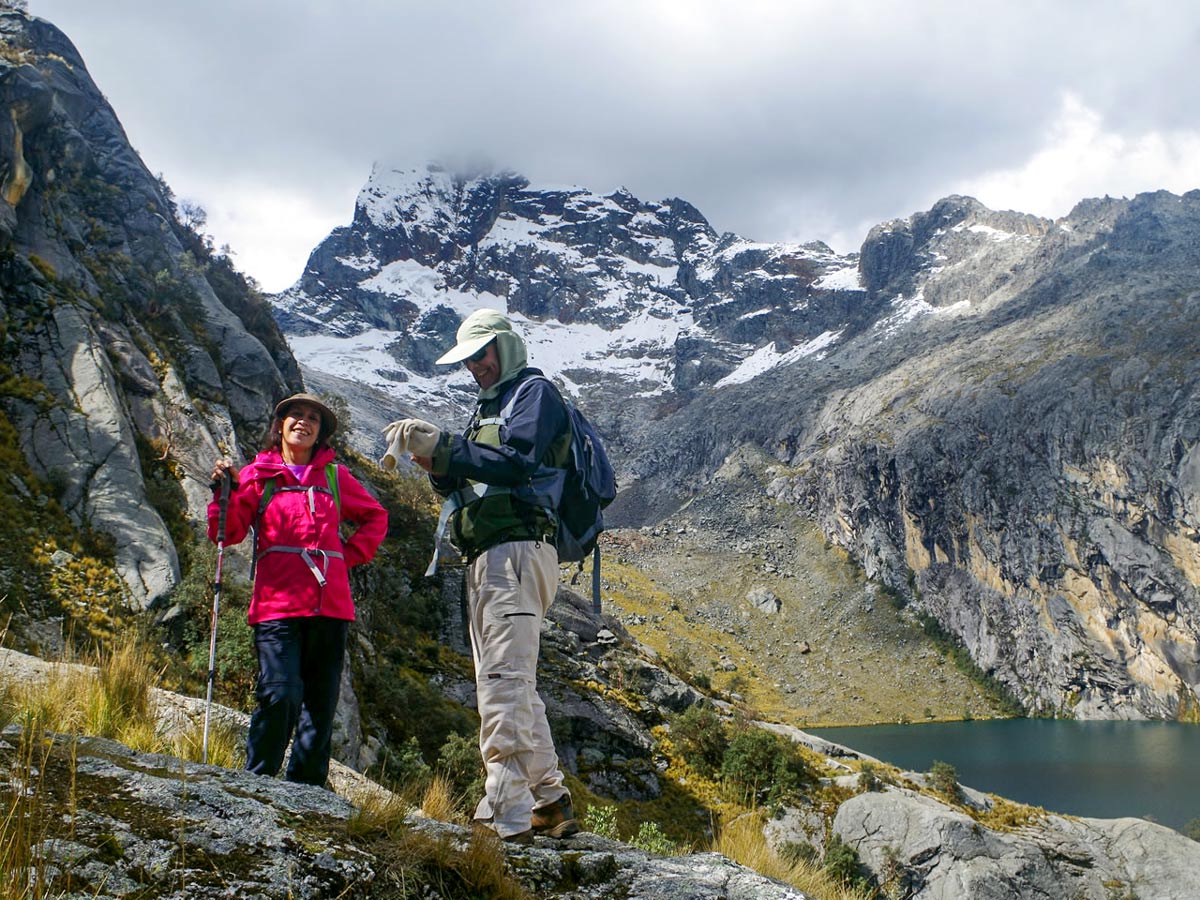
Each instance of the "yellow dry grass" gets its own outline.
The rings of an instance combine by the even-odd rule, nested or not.
[[[245,762],[245,748],[243,735],[240,729],[223,721],[210,719],[207,764],[228,768],[241,768]],[[167,751],[185,761],[197,763],[203,761],[203,719],[197,719],[188,727],[176,734],[170,741],[170,747]]]
[[[463,809],[465,798],[456,792],[450,780],[439,774],[434,776],[425,790],[421,802],[421,809],[426,816],[442,821],[466,825],[466,816]]]
[[[55,673],[44,679],[34,679],[9,687],[11,717],[25,719],[27,727],[56,733],[89,735],[117,740],[141,752],[169,752],[173,747],[157,726],[152,699],[152,691],[160,675],[153,667],[150,651],[131,637],[118,644],[111,652],[99,655],[92,661],[94,668],[63,664]]]
[[[353,796],[348,798],[355,806],[355,811],[347,821],[347,829],[350,834],[361,837],[380,836],[395,838],[405,827],[411,807],[401,796],[380,788],[376,790],[364,790],[356,791]]]
[[[826,900],[871,900],[871,893],[851,889],[834,878],[818,864],[802,860],[789,861],[784,859],[769,846],[763,833],[763,816],[759,811],[743,815],[724,826],[713,839],[709,849],[761,874],[793,886],[806,894]]]

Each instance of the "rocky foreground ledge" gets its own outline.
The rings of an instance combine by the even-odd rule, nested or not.
[[[278,898],[282,900],[324,900],[402,896],[388,858],[397,848],[390,838],[364,836],[354,822],[356,810],[349,800],[328,791],[156,754],[139,754],[110,740],[61,736],[46,757],[35,747],[32,774],[22,766],[22,730],[14,724],[0,733],[0,787],[24,788],[36,845],[47,862],[42,865],[48,896],[198,900],[209,898]],[[504,856],[507,869],[529,892],[543,898],[628,898],[632,900],[803,900],[807,896],[712,853],[663,858],[587,833],[562,841],[539,838],[533,847],[513,847],[477,839],[475,852]],[[468,852],[473,837],[468,829],[411,814],[406,819],[399,841],[423,840],[426,847],[439,847],[438,857]],[[427,892],[408,883],[409,896],[425,896]]]
[[[139,753],[111,740],[51,735],[31,746],[18,723],[0,732],[0,827],[0,861],[13,865],[4,842],[19,821],[23,843],[36,850],[34,869],[51,897],[205,900],[209,898],[373,898],[445,895],[436,886],[463,857],[515,880],[533,897],[566,900],[820,900],[710,853],[663,858],[589,833],[562,842],[541,838],[530,848],[473,839],[469,829],[408,813],[399,827],[381,828],[378,807],[395,801],[391,794],[354,771],[335,762],[330,779],[336,793],[162,755]],[[816,807],[783,809],[765,828],[772,846],[803,842],[819,849],[834,836],[854,848],[887,897],[908,900],[1092,898],[1099,900],[1196,900],[1200,883],[1200,844],[1158,824],[1138,819],[1085,819],[1014,807],[1012,821],[989,828],[1006,806],[1002,800],[964,787],[962,803],[950,805],[923,788],[925,775],[904,772],[877,790],[865,790],[857,774],[835,779],[848,796],[835,810]],[[170,732],[195,723],[204,701],[155,690],[160,727]],[[67,666],[0,649],[0,679],[30,681]],[[789,727],[773,728],[833,759],[857,754]],[[217,722],[244,730],[245,715],[214,705]],[[397,867],[424,853],[429,863],[405,869],[402,892]],[[971,813],[990,814],[986,825]]]
[[[12,791],[23,793],[29,842],[37,849],[47,896],[106,898],[278,898],[284,900],[425,896],[399,893],[395,861],[419,846],[435,860],[482,852],[537,898],[671,900],[819,900],[710,853],[663,858],[586,832],[563,842],[540,838],[529,848],[473,839],[469,829],[409,813],[397,832],[375,834],[351,801],[329,791],[155,754],[139,754],[116,742],[97,738],[60,736],[29,751],[20,726],[13,724],[0,733],[0,789],[7,809]],[[892,866],[894,896],[909,898],[1137,897],[1141,900],[1195,898],[1200,878],[1200,844],[1146,821],[1069,819],[1055,816],[1014,832],[996,832],[924,795],[896,788],[860,794],[841,805],[834,828],[877,874]],[[424,877],[419,866],[404,877],[411,879]],[[772,824],[786,830],[787,815]]]

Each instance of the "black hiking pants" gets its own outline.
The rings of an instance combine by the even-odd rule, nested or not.
[[[259,670],[256,691],[257,707],[252,715],[247,742],[247,771],[274,777],[281,767],[288,742],[294,737],[286,774],[288,781],[324,786],[328,775],[333,723],[339,693],[349,622],[318,616],[267,621],[253,625]]]

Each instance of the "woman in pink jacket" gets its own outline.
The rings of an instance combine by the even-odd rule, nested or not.
[[[227,471],[233,480],[226,521],[226,544],[237,544],[255,527],[254,589],[247,619],[253,628],[259,668],[254,711],[247,741],[247,769],[258,774],[276,776],[294,731],[287,780],[324,786],[328,773],[333,722],[340,686],[349,623],[356,617],[348,579],[348,567],[370,561],[387,532],[387,512],[344,467],[334,463],[334,453],[327,442],[338,426],[335,414],[313,394],[296,394],[281,401],[275,408],[269,446],[238,473],[228,460],[219,460],[212,471],[215,486]],[[220,506],[215,499],[208,508],[209,539],[216,540]],[[338,532],[341,520],[358,525],[352,536],[343,542]]]

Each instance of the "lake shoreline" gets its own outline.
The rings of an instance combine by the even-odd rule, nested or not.
[[[961,783],[982,791],[1063,814],[1097,818],[1144,818],[1180,830],[1191,820],[1200,818],[1200,769],[1194,762],[1200,758],[1200,725],[1176,722],[1008,718],[868,726],[804,727],[804,732],[848,747],[905,770],[927,772],[935,761],[953,764]]]

